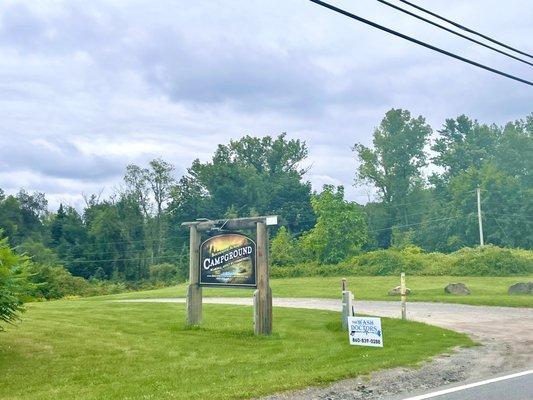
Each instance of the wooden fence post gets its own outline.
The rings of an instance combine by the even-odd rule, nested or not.
[[[202,289],[199,285],[199,258],[200,236],[196,225],[190,225],[190,254],[189,261],[190,259],[189,272],[189,284],[187,292],[187,325],[200,325],[202,318]]]
[[[406,320],[406,291],[405,274],[403,271],[401,274],[400,290],[401,298],[401,314],[402,320]]]
[[[348,329],[348,317],[355,316],[354,303],[354,296],[352,292],[347,289],[347,282],[346,278],[342,278],[341,282],[342,296],[342,316],[341,314],[342,322],[342,326],[344,330]]]
[[[257,261],[256,265],[257,271],[257,289],[254,295],[254,331],[256,335],[270,335],[272,332],[272,292],[269,283],[268,246],[268,236],[266,222],[257,222]]]

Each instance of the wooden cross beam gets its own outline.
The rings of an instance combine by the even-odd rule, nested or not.
[[[210,220],[198,220],[190,222],[185,222],[180,225],[190,227],[195,226],[197,231],[201,232],[210,230],[214,228],[222,228],[226,230],[255,229],[258,222],[264,223],[268,226],[278,224],[278,216],[272,216],[248,217],[242,218]]]

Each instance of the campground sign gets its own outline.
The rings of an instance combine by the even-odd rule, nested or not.
[[[270,335],[272,331],[272,291],[269,284],[268,245],[268,227],[279,224],[277,215],[213,220],[201,219],[181,224],[189,228],[190,237],[189,250],[189,284],[187,288],[186,306],[187,310],[187,326],[201,325],[202,317],[202,290],[204,286],[227,287],[235,287],[256,289],[253,293],[253,316],[254,334],[259,335]],[[239,231],[255,231],[255,241]]]
[[[228,233],[211,237],[203,242],[200,247],[200,274],[199,286],[218,286],[257,287],[256,278],[256,244],[250,237],[237,233]]]

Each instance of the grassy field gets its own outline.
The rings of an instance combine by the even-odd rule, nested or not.
[[[200,328],[186,329],[183,323],[185,317],[183,304],[131,304],[84,300],[64,301],[29,304],[22,322],[0,334],[0,399],[19,399],[242,399],[288,389],[326,383],[335,380],[393,366],[415,364],[431,356],[461,345],[469,346],[473,344],[465,335],[418,323],[383,319],[384,341],[385,347],[381,349],[350,346],[346,333],[341,331],[338,313],[310,310],[274,309],[274,335],[268,338],[252,336],[252,307],[212,305],[204,306],[204,325]]]
[[[448,302],[478,305],[485,305],[523,307],[533,307],[533,296],[523,295],[508,295],[507,290],[510,285],[519,281],[532,281],[533,277],[448,277],[444,276],[430,277],[413,276],[407,278],[407,286],[414,292],[408,297],[408,301]],[[271,285],[274,297],[307,297],[340,298],[340,277],[311,277],[307,278],[275,279],[271,280]],[[349,289],[355,293],[356,299],[365,300],[393,300],[398,299],[387,295],[389,289],[399,285],[399,277],[383,276],[374,276],[370,277],[356,276],[347,278]],[[165,297],[185,297],[186,285],[182,284],[177,286],[154,290],[125,293],[111,296],[116,299],[152,298]],[[204,288],[204,296],[223,297],[251,297],[251,291],[243,289],[220,289]],[[471,295],[465,296],[446,295],[443,288],[450,282],[463,282],[471,289]]]

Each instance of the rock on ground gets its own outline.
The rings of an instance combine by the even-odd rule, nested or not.
[[[395,288],[391,289],[388,293],[389,296],[394,296],[401,295],[401,286],[396,286]],[[412,291],[408,288],[406,288],[406,294],[410,294],[411,292]]]
[[[444,289],[445,293],[449,294],[462,295],[469,295],[470,291],[465,284],[461,283],[449,283]]]
[[[533,282],[519,282],[510,286],[508,290],[508,294],[533,294]]]

